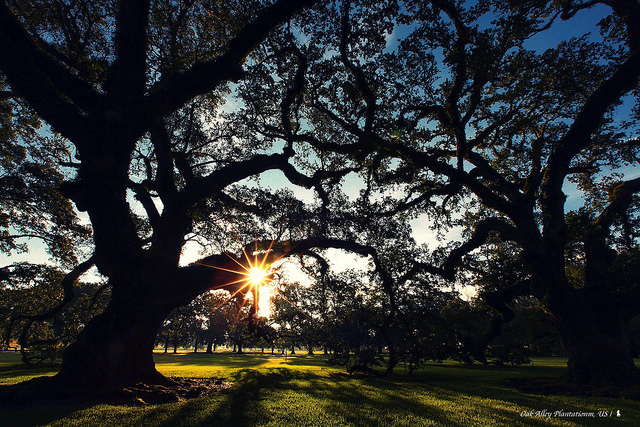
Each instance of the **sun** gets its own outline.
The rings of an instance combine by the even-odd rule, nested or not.
[[[248,282],[254,286],[264,285],[268,275],[268,271],[262,268],[258,267],[251,267],[247,273],[248,277]]]
[[[259,311],[265,312],[269,313],[269,300],[271,293],[268,287],[269,283],[274,279],[274,273],[272,267],[271,245],[274,243],[273,240],[266,250],[258,250],[256,242],[256,251],[250,254],[243,248],[244,261],[235,258],[227,253],[226,254],[237,266],[234,268],[226,268],[213,265],[209,265],[203,264],[208,267],[236,274],[236,279],[223,284],[219,285],[211,289],[221,289],[235,285],[227,301],[239,294],[245,297],[249,293],[253,294],[250,316],[250,325],[255,324]],[[266,298],[261,299],[260,294],[264,291]],[[243,306],[246,301],[252,301],[243,297]]]

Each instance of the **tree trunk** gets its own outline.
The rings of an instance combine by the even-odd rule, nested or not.
[[[396,351],[395,343],[393,342],[388,326],[383,325],[381,329],[381,334],[383,338],[387,345],[388,351],[388,355],[387,366],[385,372],[387,376],[392,374],[395,367],[398,363],[398,359]],[[392,317],[388,317],[385,321],[386,324],[390,323]]]
[[[533,245],[523,251],[523,257],[532,274],[531,291],[543,305],[559,332],[567,354],[567,373],[564,379],[583,388],[595,388],[608,387],[620,389],[640,385],[640,371],[636,368],[630,351],[622,318],[620,305],[612,291],[615,287],[615,278],[604,274],[594,275],[590,268],[585,268],[585,273],[591,271],[581,288],[575,288],[570,285],[566,275],[565,248],[563,236],[563,228],[559,227],[560,231],[554,233],[561,236],[540,247]],[[599,264],[598,270],[607,266]]]
[[[91,320],[78,337],[77,341],[64,351],[61,371],[56,375],[56,380],[73,388],[106,391],[141,382],[163,383],[168,380],[156,370],[153,358],[154,343],[157,331],[170,311],[168,307],[163,307],[148,301],[135,305],[127,304],[120,299],[114,298],[103,313]]]
[[[568,359],[567,365],[568,370],[566,379],[571,382],[585,385],[623,387],[640,385],[640,372],[635,366],[622,319],[608,291],[589,295],[590,290],[573,291],[571,298],[567,298],[562,301],[550,301],[550,312],[558,328],[564,344]]]

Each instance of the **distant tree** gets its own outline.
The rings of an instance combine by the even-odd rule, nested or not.
[[[475,360],[486,362],[484,351],[484,344],[483,340],[489,327],[490,320],[490,316],[481,306],[459,299],[454,299],[443,310],[442,315],[445,322],[444,327],[445,332],[448,336],[448,343],[451,348],[451,356],[466,363],[470,363]]]
[[[301,296],[306,291],[298,284],[291,284],[278,291],[272,299],[271,305],[272,319],[278,326],[278,340],[281,346],[288,347],[292,354],[296,353],[294,349],[302,343],[302,331],[305,325],[308,321],[307,317],[311,315],[305,311],[305,302],[309,301]]]
[[[207,346],[206,352],[211,353],[215,351],[217,346],[225,343],[227,336],[228,327],[232,320],[230,313],[231,311],[231,303],[229,300],[229,293],[219,291],[217,292],[208,292],[199,297],[203,303],[203,309],[201,313],[204,320],[203,331],[203,341]]]
[[[398,362],[404,362],[410,373],[426,361],[430,360],[441,361],[447,359],[460,357],[456,353],[456,346],[451,338],[452,337],[451,328],[443,314],[452,303],[458,300],[459,296],[455,291],[445,290],[434,282],[429,285],[423,284],[419,286],[412,284],[406,287],[406,291],[399,293],[400,304],[402,308],[403,319],[394,321],[394,334],[399,341],[399,353]],[[467,324],[468,327],[473,328],[473,324]]]
[[[276,345],[276,341],[278,336],[278,332],[272,319],[265,317],[259,317],[258,320],[257,331],[257,335],[259,338],[259,342],[263,353],[265,348],[270,348],[272,354],[274,354]]]
[[[524,349],[523,353],[528,356],[561,356],[563,353],[561,342],[558,332],[549,318],[545,314],[540,303],[536,300],[529,297],[519,297],[509,305],[513,306],[514,315],[513,319],[507,324],[503,324],[501,334],[494,339],[494,344],[515,348],[517,346]]]
[[[188,317],[177,307],[165,320],[159,331],[156,339],[158,343],[164,343],[164,352],[167,353],[169,348],[173,347],[173,354],[177,353],[179,347],[184,346],[191,342],[188,329],[188,323],[192,320]]]

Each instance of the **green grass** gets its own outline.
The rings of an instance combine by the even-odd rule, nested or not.
[[[63,402],[53,405],[5,408],[0,413],[0,425],[108,426],[192,426],[203,425],[227,426],[456,426],[545,426],[550,425],[573,426],[587,425],[600,426],[640,425],[640,402],[596,397],[547,396],[522,393],[505,385],[506,378],[561,376],[567,360],[558,358],[534,358],[534,366],[502,367],[475,365],[467,366],[456,363],[430,364],[411,376],[404,373],[401,366],[391,378],[348,376],[340,370],[326,366],[323,356],[296,355],[287,357],[257,354],[239,356],[230,353],[206,354],[155,354],[158,369],[166,375],[173,376],[226,378],[234,382],[232,388],[205,397],[177,403],[136,407],[100,405],[79,407]],[[11,384],[34,376],[55,374],[55,367],[28,369],[21,366],[17,354],[0,353],[0,384]],[[589,419],[573,417],[543,417],[535,412],[546,411],[551,414],[561,410],[567,412],[620,411],[621,417]],[[521,416],[523,412],[532,412],[532,416]]]

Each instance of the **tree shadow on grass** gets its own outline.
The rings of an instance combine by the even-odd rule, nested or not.
[[[236,386],[222,392],[218,395],[190,401],[181,406],[163,425],[178,425],[186,419],[193,419],[198,425],[235,426],[250,425],[258,420],[254,419],[253,415],[265,413],[262,403],[265,391],[281,388],[291,379],[291,374],[287,368],[278,368],[265,372],[249,369],[244,369],[238,372]]]
[[[76,400],[70,399],[50,399],[37,401],[26,398],[21,400],[18,394],[24,391],[26,383],[19,380],[24,380],[36,387],[45,387],[49,376],[54,375],[60,368],[59,364],[42,364],[35,366],[17,365],[13,364],[20,359],[15,355],[6,353],[1,355],[6,359],[10,359],[10,363],[0,367],[0,378],[9,378],[18,379],[17,383],[0,385],[0,426],[10,425],[21,426],[43,425],[64,417],[78,410],[85,408],[87,405]]]
[[[75,398],[64,398],[58,399],[54,398],[37,400],[23,399],[17,396],[21,391],[19,383],[11,385],[0,385],[0,426],[29,426],[44,425],[66,417],[75,412],[91,406],[86,400]],[[36,378],[36,380],[46,381],[46,377]]]
[[[33,405],[13,407],[0,406],[0,425],[5,426],[19,426],[23,427],[47,425],[57,420],[62,419],[78,411],[86,408],[86,405],[77,406],[73,404],[60,404],[54,405],[49,404],[39,407]]]
[[[352,425],[424,425],[430,423],[437,425],[513,425],[548,426],[548,419],[536,416],[521,417],[521,412],[541,410],[590,411],[590,403],[562,401],[557,408],[550,397],[524,394],[504,385],[504,378],[511,375],[509,370],[501,371],[478,369],[434,369],[425,374],[411,377],[399,375],[388,378],[353,376],[334,371],[312,372],[283,367],[265,369],[243,369],[236,372],[232,388],[184,402],[162,405],[133,408],[100,408],[90,417],[108,424],[114,420],[108,415],[117,409],[119,425],[211,425],[220,426],[281,425],[339,426]],[[27,408],[13,407],[7,412],[0,408],[0,425],[35,425],[49,423],[62,418],[73,417],[72,413],[79,411],[80,418],[88,416],[84,408],[92,405],[76,405],[72,402],[61,402],[44,406],[31,405]],[[626,402],[623,413],[628,413],[635,407]]]
[[[517,415],[513,409],[497,407],[495,400],[482,398],[470,400],[458,391],[429,385],[420,385],[377,378],[355,378],[338,372],[323,376],[290,370],[286,368],[274,368],[267,372],[248,370],[243,371],[234,388],[224,391],[221,395],[187,402],[163,421],[161,425],[175,425],[191,419],[190,425],[243,426],[272,423],[280,425],[381,425],[419,425],[428,421],[437,425],[480,425],[483,420],[493,420],[509,426]],[[546,419],[529,418],[520,425],[547,426]],[[433,400],[417,396],[416,392],[434,395]]]

